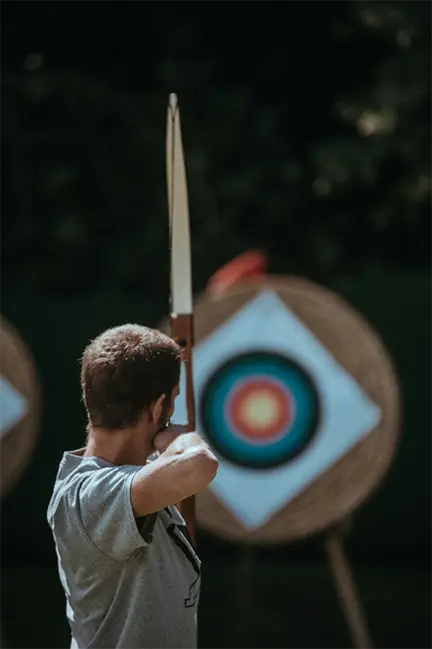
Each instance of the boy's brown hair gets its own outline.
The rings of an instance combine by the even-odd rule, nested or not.
[[[82,356],[81,377],[82,396],[87,411],[90,427],[108,429],[112,430],[133,427],[137,424],[143,412],[163,394],[169,399],[180,378],[181,348],[174,340],[157,330],[134,324],[128,324],[109,329],[93,340],[86,348]]]

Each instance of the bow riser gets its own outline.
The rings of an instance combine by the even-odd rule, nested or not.
[[[187,429],[190,432],[195,431],[195,408],[194,393],[193,370],[192,360],[193,336],[193,316],[190,314],[171,314],[170,325],[171,323],[171,336],[180,344],[183,349],[183,358],[185,371],[186,385],[186,401],[188,418]]]

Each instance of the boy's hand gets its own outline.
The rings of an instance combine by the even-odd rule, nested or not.
[[[169,426],[160,432],[156,434],[153,440],[153,445],[156,451],[160,453],[165,452],[169,445],[178,437],[183,434],[187,432],[185,425],[176,425],[174,424]]]

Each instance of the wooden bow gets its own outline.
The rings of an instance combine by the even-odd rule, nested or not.
[[[193,302],[190,233],[187,182],[182,142],[179,110],[177,96],[171,93],[168,105],[166,140],[166,165],[169,223],[171,273],[170,300],[170,315],[171,335],[182,345],[184,353],[184,366],[186,381],[187,431],[195,431],[195,405],[192,360],[193,334]],[[183,501],[179,506],[182,515],[186,522],[190,536],[195,544],[195,500],[193,496]]]

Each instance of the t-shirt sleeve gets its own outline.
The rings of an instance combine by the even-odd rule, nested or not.
[[[139,548],[145,547],[149,544],[139,532],[132,508],[130,494],[133,477],[141,467],[137,466],[123,466],[99,469],[83,479],[80,485],[78,496],[81,518],[86,534],[94,545],[105,555],[115,560],[126,560]]]

